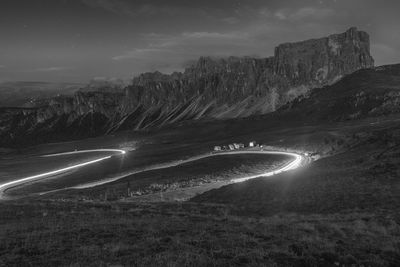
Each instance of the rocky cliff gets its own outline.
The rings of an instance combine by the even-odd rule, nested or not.
[[[133,80],[132,85],[126,89],[127,93],[126,101],[130,104],[136,106],[140,104],[146,107],[163,106],[165,110],[192,101],[196,102],[196,107],[207,107],[207,115],[218,118],[238,117],[274,111],[281,106],[294,98],[307,93],[310,89],[331,84],[342,77],[359,69],[373,67],[374,62],[369,51],[369,37],[367,33],[351,28],[344,33],[332,35],[328,37],[295,43],[282,44],[277,47],[273,57],[260,59],[246,57],[242,58],[232,57],[225,59],[214,59],[207,57],[200,58],[197,63],[188,68],[182,73],[175,73],[171,75],[164,75],[158,72],[143,74]]]
[[[50,99],[44,106],[35,109],[5,110],[0,111],[0,136],[2,145],[17,143],[28,134],[32,136],[31,140],[42,142],[61,136],[66,138],[85,136],[91,136],[129,129],[137,130],[160,126],[181,121],[197,119],[205,117],[218,119],[243,117],[271,112],[297,97],[308,94],[311,89],[331,84],[343,77],[359,69],[373,67],[374,62],[369,51],[369,37],[367,33],[351,28],[344,33],[332,35],[324,38],[292,43],[280,44],[275,50],[274,56],[267,58],[233,57],[222,59],[203,57],[183,72],[166,75],[158,72],[142,74],[132,80],[132,83],[121,92],[110,92],[102,91],[92,92],[80,91],[69,97],[58,97]]]

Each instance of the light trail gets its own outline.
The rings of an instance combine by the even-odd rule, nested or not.
[[[125,150],[115,149],[97,149],[95,150],[80,150],[68,152],[64,152],[60,153],[46,155],[40,156],[43,157],[51,157],[65,155],[77,154],[84,153],[101,152],[114,152],[122,154],[126,154],[126,152]]]
[[[68,171],[74,169],[82,167],[99,162],[106,160],[111,158],[113,156],[107,156],[97,159],[93,160],[74,165],[67,167],[39,174],[23,178],[5,183],[0,185],[0,199],[3,198],[4,191],[12,187],[29,182],[36,181],[48,177]],[[48,155],[42,156],[43,157],[48,157],[64,155],[77,154],[81,153],[98,152],[116,152],[122,155],[127,153],[123,150],[113,149],[99,149],[97,150],[84,150],[68,152]]]
[[[227,152],[221,152],[213,154],[205,154],[197,156],[184,160],[180,160],[172,162],[149,167],[141,170],[137,170],[121,174],[117,176],[89,183],[83,184],[78,185],[67,188],[70,189],[83,189],[90,188],[119,180],[132,175],[144,172],[149,171],[164,169],[177,166],[195,161],[206,158],[224,155],[245,154],[263,154],[284,155],[296,158],[284,166],[280,168],[273,171],[241,178],[232,179],[231,182],[233,183],[240,182],[255,178],[271,176],[280,173],[298,168],[301,165],[304,158],[302,155],[290,152],[276,151],[229,151]]]
[[[230,151],[228,152],[223,152],[212,154],[205,154],[190,158],[185,160],[181,160],[149,167],[144,169],[121,174],[115,177],[110,178],[90,183],[75,186],[63,189],[80,189],[89,188],[119,180],[128,176],[147,171],[162,169],[173,167],[205,158],[224,155],[247,154],[262,154],[285,155],[295,158],[287,164],[278,169],[264,173],[233,179],[229,182],[236,183],[256,178],[272,176],[283,172],[295,169],[302,165],[303,160],[305,159],[302,155],[290,152],[274,151]],[[111,158],[113,156],[106,156],[93,160],[67,167],[39,174],[8,182],[0,185],[0,199],[4,199],[4,192],[8,189],[28,182],[32,182],[71,170],[106,160]],[[126,154],[126,151],[117,149],[98,149],[96,150],[83,150],[53,154],[45,155],[40,157],[49,157],[66,155],[97,152],[113,152],[122,155]]]
[[[261,177],[266,177],[271,176],[291,170],[298,168],[301,164],[303,160],[303,156],[300,155],[295,153],[287,152],[275,152],[269,151],[271,152],[267,154],[277,154],[290,156],[295,158],[294,160],[290,162],[286,165],[280,168],[273,171],[268,172],[261,174],[254,175],[241,178],[232,179],[231,182],[236,183],[242,182],[248,180]]]

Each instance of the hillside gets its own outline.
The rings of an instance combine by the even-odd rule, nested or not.
[[[7,241],[0,243],[0,264],[14,266],[33,265],[69,265],[73,264],[102,265],[164,265],[172,263],[176,265],[266,266],[398,266],[400,262],[399,174],[400,122],[397,114],[323,123],[324,117],[318,117],[315,123],[295,119],[286,121],[273,114],[266,116],[220,121],[188,123],[183,127],[167,127],[144,136],[146,145],[134,152],[137,161],[148,164],[158,160],[168,160],[192,153],[200,153],[219,143],[253,139],[265,144],[317,152],[325,157],[302,169],[268,178],[263,178],[223,187],[197,196],[188,202],[154,203],[140,203],[127,199],[116,201],[80,201],[76,194],[92,194],[86,190],[62,191],[56,193],[0,204],[1,220],[0,238]],[[129,134],[120,136],[81,141],[82,145],[110,145],[111,140],[129,140]],[[152,179],[157,179],[158,183],[169,182],[165,177],[169,172],[161,171],[159,175],[149,174]],[[76,147],[77,143],[49,144],[49,150],[67,146],[66,150]],[[352,110],[346,111],[337,110],[336,115],[352,114]],[[376,72],[380,75],[387,75],[395,70],[386,67],[386,73]],[[108,185],[111,190],[119,189],[117,182]],[[370,94],[385,86],[381,83],[380,88],[370,88]],[[103,190],[105,186],[95,187],[92,191]],[[347,96],[352,99],[356,90]],[[325,102],[318,109],[325,110]],[[131,136],[131,140],[137,140],[138,136]],[[282,115],[289,116],[289,112]]]
[[[165,265],[172,262],[176,265],[199,265],[308,266],[398,266],[400,262],[400,220],[398,211],[400,207],[399,159],[400,147],[400,122],[395,103],[399,88],[400,64],[358,71],[346,77],[336,84],[318,89],[305,98],[297,100],[271,114],[240,119],[200,121],[168,126],[141,136],[126,132],[107,137],[38,147],[52,151],[59,149],[70,150],[80,146],[110,146],[131,140],[141,140],[133,162],[140,165],[180,158],[208,151],[213,145],[251,140],[274,146],[318,153],[322,158],[301,169],[267,178],[260,178],[237,184],[230,185],[198,195],[187,202],[142,202],[124,197],[113,201],[104,201],[95,195],[107,190],[117,192],[126,189],[126,179],[84,190],[66,190],[22,200],[0,204],[1,220],[0,238],[7,241],[0,244],[1,265],[68,265],[76,263],[99,265]],[[204,177],[212,164],[208,164],[199,172],[200,164],[195,167],[188,166],[180,178],[178,169],[163,170],[158,173],[150,173],[142,180],[139,176],[129,177],[133,191],[143,189],[145,180],[162,185],[175,182],[179,179],[190,177],[194,173]],[[363,99],[357,96],[363,91]]]
[[[399,104],[400,102],[400,64],[377,67],[358,71],[345,77],[338,82],[332,85],[314,90],[305,98],[299,98],[289,103],[281,108],[278,113],[282,116],[287,116],[298,119],[310,121],[334,121],[353,120],[368,117],[376,117],[384,115],[394,114],[400,112]]]

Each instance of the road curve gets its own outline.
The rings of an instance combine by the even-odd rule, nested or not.
[[[252,179],[262,177],[266,177],[275,175],[286,171],[293,170],[301,166],[304,160],[305,160],[304,156],[301,155],[296,153],[279,151],[255,151],[252,153],[257,154],[257,153],[266,154],[285,155],[295,158],[287,164],[278,169],[260,174],[248,176],[231,180],[233,182],[238,183],[236,182],[241,182]]]
[[[184,160],[180,160],[168,163],[148,167],[141,170],[138,170],[121,174],[115,177],[110,178],[90,183],[73,186],[66,189],[80,189],[89,188],[108,183],[124,178],[131,175],[143,172],[148,171],[173,167],[205,158],[224,155],[245,154],[261,154],[284,155],[293,157],[293,160],[278,169],[260,174],[242,177],[230,180],[233,183],[242,182],[251,179],[270,176],[298,168],[300,166],[305,162],[305,158],[301,155],[296,153],[280,151],[249,150],[248,150],[244,150],[240,151],[234,151],[211,153],[201,155]],[[4,192],[8,189],[25,183],[37,181],[51,176],[57,174],[89,165],[109,159],[113,156],[110,155],[93,160],[67,167],[31,176],[0,184],[0,199],[5,199]],[[84,153],[101,152],[108,152],[117,153],[117,155],[122,155],[126,153],[126,151],[117,149],[96,149],[94,150],[83,150],[59,153],[41,156],[42,157],[49,157]]]
[[[128,176],[148,171],[163,169],[177,166],[191,162],[206,158],[224,155],[245,154],[261,154],[284,155],[289,156],[295,158],[287,164],[278,169],[268,172],[256,175],[248,176],[235,179],[231,180],[233,182],[239,182],[255,178],[262,177],[271,176],[282,172],[291,170],[299,167],[306,161],[305,157],[299,154],[291,152],[278,151],[256,150],[240,150],[238,151],[234,151],[211,153],[203,154],[198,156],[192,157],[188,159],[175,161],[163,164],[160,164],[139,170],[123,173],[117,176],[93,182],[70,187],[67,189],[82,189],[89,188],[101,185],[119,180],[124,178]]]
[[[0,184],[0,199],[4,199],[4,192],[8,189],[25,183],[37,181],[45,178],[71,170],[75,169],[92,164],[109,159],[113,156],[110,155],[93,160],[74,165],[59,169],[31,176]],[[104,152],[108,152],[117,153],[118,155],[122,155],[126,154],[126,150],[112,149],[96,149],[94,150],[84,150],[74,151],[62,153],[53,154],[41,156],[42,157],[50,157],[64,155],[78,154],[83,153]]]

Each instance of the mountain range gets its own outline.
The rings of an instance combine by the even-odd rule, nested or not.
[[[276,111],[283,112],[294,109],[300,102],[307,109],[315,104],[316,95],[342,83],[344,79],[348,79],[348,75],[362,69],[371,69],[373,74],[361,72],[363,76],[374,75],[381,79],[379,69],[373,69],[374,61],[370,53],[370,43],[368,33],[351,28],[345,32],[318,39],[282,44],[275,48],[274,56],[266,58],[239,57],[219,58],[203,57],[180,73],[176,72],[169,75],[158,72],[145,73],[133,78],[131,84],[120,90],[96,90],[88,86],[72,95],[51,97],[34,106],[13,108],[0,108],[0,146],[12,146],[30,143],[36,143],[109,134],[124,130],[145,130],[183,121],[205,119],[226,119],[239,118],[270,113]],[[368,90],[360,90],[355,97],[359,106],[371,101],[368,97]],[[326,99],[326,107],[338,108],[332,104],[337,95],[333,93],[332,100]],[[363,112],[354,111],[353,117],[362,116]],[[342,93],[346,95],[353,91],[349,90]],[[385,112],[382,108],[375,112]],[[298,114],[305,114],[302,110]]]

